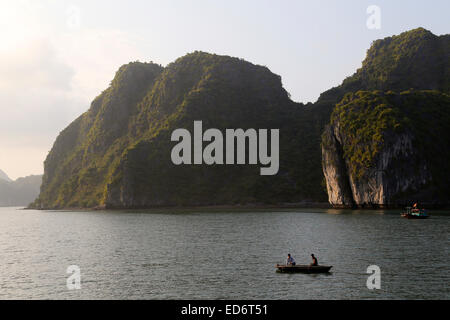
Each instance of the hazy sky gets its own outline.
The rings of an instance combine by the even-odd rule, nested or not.
[[[119,66],[133,60],[152,61],[165,65],[182,55],[197,50],[240,57],[257,64],[266,65],[274,72],[282,76],[284,86],[296,101],[315,101],[321,92],[338,84],[357,69],[372,41],[421,26],[437,34],[450,33],[450,0],[437,1],[368,1],[362,0],[326,1],[197,0],[193,1],[105,0],[73,1],[55,0],[0,0],[0,167],[12,178],[43,172],[43,162],[58,133],[80,114],[87,110],[92,99],[107,87]],[[369,15],[366,11],[369,5],[377,5],[381,10],[381,29],[370,29],[365,25]]]

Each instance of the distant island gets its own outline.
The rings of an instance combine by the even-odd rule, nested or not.
[[[23,206],[27,206],[36,199],[39,194],[40,188],[42,181],[42,175],[33,175],[21,178],[14,181],[8,177],[6,173],[0,169],[0,207]]]
[[[315,103],[295,103],[282,86],[281,78],[268,69],[237,58],[201,52],[190,53],[165,67],[152,63],[133,62],[120,67],[108,88],[95,98],[88,110],[60,133],[46,160],[41,193],[30,207],[39,209],[78,208],[145,208],[161,206],[273,205],[301,203],[328,203],[337,207],[378,207],[401,206],[416,200],[428,206],[447,206],[450,182],[450,35],[437,36],[425,29],[419,28],[395,36],[375,41],[369,49],[360,69],[340,85],[323,93]],[[227,128],[257,128],[280,129],[280,160],[278,173],[273,176],[261,176],[256,165],[229,166],[211,165],[175,166],[170,159],[170,151],[174,145],[170,138],[171,133],[178,128],[193,130],[193,122],[201,119],[205,127],[223,130]]]

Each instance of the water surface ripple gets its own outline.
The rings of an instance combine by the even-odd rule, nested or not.
[[[449,243],[450,217],[449,213],[435,214],[428,220],[408,220],[400,218],[398,211],[345,211],[312,209],[244,211],[177,211],[169,209],[146,212],[130,212],[106,211],[84,212],[18,210],[14,208],[0,208],[0,299],[449,299],[450,266],[449,255]],[[283,261],[289,251],[300,264],[310,262],[310,254],[315,253],[321,264],[333,265],[332,273],[315,275],[275,273],[274,265]],[[69,265],[78,265],[81,269],[81,290],[69,291],[66,286],[66,270]],[[369,290],[366,286],[367,277],[366,268],[373,263],[381,268],[381,290]]]

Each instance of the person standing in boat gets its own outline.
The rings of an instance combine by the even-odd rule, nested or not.
[[[294,259],[291,255],[292,254],[288,254],[287,260],[286,261],[286,265],[289,266],[295,266],[296,264],[295,260]]]
[[[316,257],[315,258],[314,254],[311,254],[312,260],[312,264],[311,262],[310,266],[318,266],[318,261]]]

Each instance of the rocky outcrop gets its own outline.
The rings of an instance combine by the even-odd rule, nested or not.
[[[428,183],[432,180],[431,175],[424,160],[418,154],[412,143],[413,138],[411,134],[402,134],[391,138],[392,142],[388,143],[378,156],[374,166],[369,169],[363,178],[357,178],[350,176],[350,183],[354,201],[358,205],[366,206],[364,205],[388,206],[402,204],[407,198],[402,199],[397,196],[407,192],[415,193],[419,191]]]
[[[331,123],[327,125],[322,136],[322,166],[327,186],[329,203],[336,207],[379,207],[402,206],[418,200],[423,203],[445,205],[448,200],[445,195],[438,195],[436,190],[447,184],[445,174],[448,170],[448,164],[433,162],[445,156],[440,148],[448,148],[448,138],[437,140],[426,134],[438,128],[448,135],[450,125],[429,116],[438,113],[448,115],[449,95],[434,93],[435,97],[429,92],[390,94],[360,92],[337,106],[333,114]],[[433,180],[432,166],[440,174]],[[434,106],[431,101],[435,100],[441,96],[441,101]],[[411,114],[418,118],[410,119]],[[411,105],[412,100],[417,105]],[[439,155],[438,159],[433,155]]]
[[[276,204],[327,201],[323,180],[325,174],[330,203],[342,206],[365,205],[385,205],[412,196],[428,200],[448,201],[450,144],[448,98],[449,86],[449,36],[436,36],[424,29],[419,28],[395,36],[376,41],[369,50],[361,68],[339,86],[324,92],[316,103],[305,105],[292,101],[282,85],[281,77],[272,73],[268,68],[252,64],[241,59],[199,52],[189,54],[164,67],[151,63],[131,63],[121,67],[109,87],[93,101],[89,110],[62,131],[46,159],[41,193],[31,207],[38,208],[96,207],[129,208],[177,205],[181,206],[251,204]],[[192,131],[192,123],[201,119],[207,128],[280,128],[280,166],[278,174],[272,177],[260,177],[258,166],[175,166],[170,159],[172,144],[169,134],[180,127]],[[419,93],[401,93],[409,89],[431,91]],[[426,126],[415,123],[416,119],[429,121]],[[346,98],[347,92],[356,94],[352,101]],[[322,132],[324,140],[321,153],[320,139]],[[359,90],[368,91],[357,98]],[[381,95],[369,91],[378,89]],[[390,89],[398,94],[388,94]],[[341,107],[335,107],[342,100]],[[332,112],[335,118],[330,122]]]
[[[338,127],[327,126],[324,131],[323,135],[322,152],[322,165],[324,174],[327,184],[327,191],[329,199],[329,203],[335,206],[352,207],[354,203],[352,191],[349,183],[349,179],[347,170],[347,166],[343,157],[342,145],[338,139],[340,139],[339,135],[336,135],[335,131]]]
[[[332,106],[332,116],[322,135],[322,167],[326,182],[329,201],[334,207],[373,206],[379,207],[409,204],[413,201],[419,201],[439,206],[448,204],[449,175],[448,150],[450,146],[448,116],[450,81],[449,73],[450,41],[449,35],[437,36],[421,27],[398,35],[378,40],[373,42],[360,69],[343,81],[341,85],[324,92],[316,105]],[[413,90],[427,90],[419,93]]]
[[[412,142],[413,138],[411,134],[404,134],[390,138],[392,142],[386,144],[385,148],[379,153],[373,166],[366,171],[362,177],[357,177],[353,174],[349,174],[351,165],[343,156],[342,151],[344,138],[339,130],[339,125],[329,126],[325,129],[324,138],[327,142],[322,144],[322,163],[324,175],[326,180],[329,199],[329,203],[336,207],[385,207],[402,205],[412,197],[403,194],[410,193],[415,194],[430,182],[432,178],[426,164],[414,148]]]
[[[236,58],[200,52],[194,52],[178,59],[164,68],[152,63],[131,63],[120,68],[110,86],[94,100],[90,108],[59,135],[45,162],[45,172],[40,195],[31,207],[42,209],[86,207],[127,208],[143,208],[159,206],[183,206],[292,203],[304,201],[326,202],[326,194],[321,185],[320,148],[318,140],[322,128],[317,123],[326,123],[329,116],[329,110],[311,110],[302,104],[293,102],[282,85],[281,77],[273,73],[267,68]],[[260,176],[260,165],[175,165],[171,159],[171,151],[176,143],[170,140],[173,130],[183,128],[193,133],[193,123],[200,119],[206,128],[216,128],[220,130],[241,128],[280,129],[280,166],[277,176]]]

